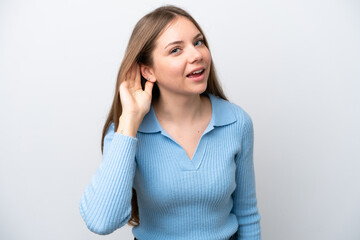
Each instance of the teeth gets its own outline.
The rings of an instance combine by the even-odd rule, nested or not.
[[[196,74],[202,72],[204,70],[202,69],[197,71],[196,71],[191,74]]]

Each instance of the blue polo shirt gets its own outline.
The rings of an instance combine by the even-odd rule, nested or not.
[[[236,105],[208,93],[211,102],[212,112],[211,120],[201,137],[191,160],[185,151],[161,126],[152,107],[141,123],[135,138],[119,134],[114,130],[114,123],[110,126],[104,139],[103,160],[84,193],[80,203],[80,211],[89,229],[99,234],[108,234],[126,224],[130,217],[132,189],[136,189],[139,212],[140,224],[132,229],[135,237],[141,240],[153,239],[158,240],[178,239],[197,240],[202,239],[211,240],[229,239],[235,232],[238,239],[261,239],[260,228],[260,217],[257,206],[253,160],[253,125],[250,117],[243,109]]]

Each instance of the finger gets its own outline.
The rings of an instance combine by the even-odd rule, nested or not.
[[[132,80],[131,79],[132,72],[133,66],[132,64],[126,73],[126,80],[128,81]]]
[[[127,72],[126,71],[125,77],[125,81],[128,81],[130,77],[131,68],[131,66]]]
[[[129,81],[128,80],[128,74],[127,72],[121,82]]]
[[[136,76],[137,72],[136,74],[137,68],[137,63],[134,63],[132,67],[131,76],[131,85],[132,87],[136,86]]]
[[[136,86],[141,86],[141,79],[140,68],[139,64],[136,64],[136,71],[135,82]]]
[[[136,65],[138,64],[134,63],[131,68],[131,75],[130,76],[131,80],[134,80],[136,76]]]
[[[128,88],[128,81],[122,81],[119,85],[119,89],[118,87],[119,91],[120,93],[121,91],[121,89],[124,88]]]
[[[146,81],[144,91],[147,92],[151,97],[152,95],[152,91],[154,83],[149,81]]]

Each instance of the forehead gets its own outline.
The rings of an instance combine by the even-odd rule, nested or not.
[[[157,40],[157,46],[162,46],[174,41],[185,41],[190,39],[192,40],[194,36],[195,36],[200,32],[194,24],[188,19],[184,17],[180,16],[181,17],[177,17],[166,26],[164,30],[160,35]]]

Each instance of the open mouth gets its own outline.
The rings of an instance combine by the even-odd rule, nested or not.
[[[187,77],[191,78],[198,77],[202,75],[205,69],[201,69],[201,70],[196,71],[187,75]]]

